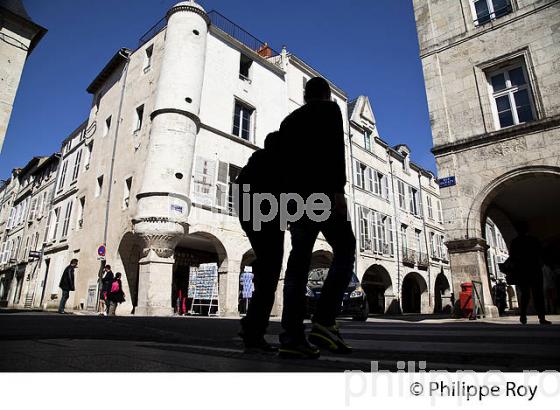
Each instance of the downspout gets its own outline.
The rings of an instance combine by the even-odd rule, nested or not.
[[[348,132],[349,145],[350,161],[350,177],[351,193],[353,213],[354,215],[353,221],[353,225],[356,242],[356,252],[354,264],[354,273],[358,276],[358,257],[359,241],[359,237],[360,233],[358,232],[356,203],[355,196],[355,191],[353,167],[353,159],[352,138],[352,134],[350,131],[350,123],[348,123],[349,127]]]
[[[393,201],[393,207],[395,219],[395,229],[394,229],[396,244],[396,253],[395,251],[397,262],[397,300],[400,311],[400,297],[401,293],[400,286],[401,271],[400,266],[401,262],[400,261],[400,218],[398,217],[397,204],[395,196],[394,179],[393,166],[393,161],[391,157],[390,150],[391,149],[387,148],[387,155],[389,163],[390,169],[391,182],[391,186]]]
[[[420,197],[420,202],[422,209],[422,217],[424,236],[425,241],[426,245],[426,253],[428,265],[427,267],[428,285],[428,291],[429,305],[432,306],[431,289],[431,262],[428,250],[429,248],[427,232],[426,226],[425,213],[423,207],[423,193],[421,181],[421,172],[418,172],[419,191]],[[432,213],[433,211],[433,205],[432,207]],[[421,253],[421,250],[418,251]]]
[[[126,61],[121,77],[122,84],[119,105],[117,116],[117,123],[115,129],[115,133],[113,145],[110,169],[108,179],[108,191],[106,204],[103,237],[102,243],[106,247],[107,243],[110,207],[111,196],[112,192],[114,168],[119,131],[120,127],[123,103],[124,99],[130,56],[130,50],[123,48],[118,52]],[[104,258],[100,264],[98,275],[96,311],[98,310],[99,306],[101,288],[100,286],[103,270],[106,264],[106,259]]]

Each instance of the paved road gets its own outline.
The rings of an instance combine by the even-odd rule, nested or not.
[[[370,318],[366,323],[342,321],[343,334],[356,351],[350,356],[338,356],[324,353],[318,361],[284,360],[269,356],[243,354],[241,341],[237,335],[239,321],[231,319],[193,318],[103,317],[3,311],[0,315],[0,371],[180,371],[236,371],[273,372],[298,371],[319,372],[353,370],[371,371],[371,361],[378,361],[380,369],[397,370],[398,361],[426,361],[426,369],[471,370],[487,371],[491,369],[507,371],[560,369],[560,318],[556,317],[552,326],[518,325],[513,318],[482,322],[413,318],[380,319]],[[280,327],[278,322],[272,322],[270,342],[276,342]],[[537,323],[534,317],[530,322]]]

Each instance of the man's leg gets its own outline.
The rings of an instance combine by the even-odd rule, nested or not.
[[[529,302],[530,294],[530,287],[526,285],[519,285],[519,289],[521,293],[519,300],[520,321],[522,322],[526,322],[527,317],[527,310]]]
[[[308,275],[313,247],[317,238],[319,231],[319,227],[317,223],[305,222],[294,223],[290,227],[292,249],[289,257],[285,274],[283,293],[284,299],[282,319],[282,326],[286,332],[281,335],[281,342],[288,342],[304,340],[304,326],[303,322],[305,317],[306,303],[306,287],[308,280]]]
[[[543,285],[542,281],[537,281],[532,284],[531,288],[535,309],[537,312],[538,317],[541,321],[545,320],[545,315],[544,294]]]
[[[69,297],[69,291],[63,289],[60,302],[58,310],[59,313],[64,313],[65,311],[65,306],[67,301]]]
[[[244,334],[255,339],[261,339],[265,333],[268,325],[270,315],[274,302],[276,289],[279,279],[282,266],[284,239],[284,232],[279,229],[269,229],[267,228],[257,232],[253,231],[248,232],[249,239],[256,256],[256,260],[253,265],[254,283],[254,291],[250,301],[246,316],[241,321]]]
[[[333,259],[319,299],[313,321],[324,326],[331,326],[336,324],[335,320],[340,308],[344,294],[350,282],[354,268],[356,242],[351,223],[345,218],[334,213],[330,218],[321,225],[321,229],[327,241],[333,250]]]

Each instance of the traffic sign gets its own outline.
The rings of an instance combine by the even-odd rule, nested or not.
[[[103,257],[104,257],[106,253],[106,249],[104,245],[100,245],[98,248],[97,252],[98,256]]]

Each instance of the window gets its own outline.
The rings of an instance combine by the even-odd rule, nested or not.
[[[474,15],[476,17],[474,21],[476,25],[481,25],[498,18],[508,14],[512,11],[510,0],[473,0],[472,4]]]
[[[372,151],[371,144],[371,134],[368,130],[364,131],[364,146],[366,150],[371,152]]]
[[[241,168],[231,164],[229,165],[228,188],[229,191],[228,196],[228,211],[233,214],[235,212],[234,205],[234,198],[233,185],[235,181],[239,175]]]
[[[253,109],[243,104],[236,100],[235,105],[233,124],[233,134],[245,140],[249,141],[251,136],[251,123],[254,111]]]
[[[74,166],[72,174],[72,182],[75,182],[77,179],[79,174],[81,161],[82,155],[82,151],[81,149],[77,151],[75,159]]]
[[[253,61],[248,57],[243,54],[241,54],[240,59],[239,79],[250,81],[251,68]]]
[[[422,252],[422,244],[421,235],[421,231],[417,229],[415,229],[415,245],[416,249],[420,255]]]
[[[196,160],[196,164],[194,172],[194,177],[193,196],[196,202],[201,205],[212,206],[213,202],[213,191],[216,165],[216,161],[207,159],[199,156]]]
[[[527,80],[528,78],[524,64],[518,63],[487,73],[492,95],[494,115],[497,128],[503,128],[531,121],[535,119],[535,112],[530,88]]]
[[[62,190],[62,189],[64,185],[67,171],[68,165],[68,160],[65,160],[63,164],[60,176],[58,183],[57,189],[58,191]]]
[[[428,193],[426,199],[427,202],[428,216],[428,218],[432,220],[434,219],[433,214],[432,198],[431,197]]]
[[[14,207],[12,207],[10,211],[10,213],[7,224],[7,229],[11,229],[14,226],[15,222],[16,208]]]
[[[397,181],[398,193],[399,207],[404,210],[406,210],[406,200],[405,185],[403,181],[399,180]]]
[[[112,117],[110,116],[105,120],[105,124],[103,133],[103,137],[107,136],[109,134],[111,127]]]
[[[130,196],[133,178],[131,177],[130,177],[125,180],[124,188],[123,203],[123,209],[129,208],[130,202]]]
[[[225,162],[219,161],[218,166],[218,171],[216,185],[216,191],[215,206],[221,208],[225,208],[227,204],[226,202],[228,191],[228,177],[229,165]]]
[[[389,197],[389,193],[388,180],[387,176],[379,172],[375,171],[374,172],[374,177],[373,192],[383,198],[388,199]]]
[[[67,236],[69,227],[72,209],[73,202],[69,201],[66,206],[65,213],[62,230],[62,234],[61,237],[64,238]]]
[[[145,53],[145,62],[143,71],[145,73],[149,71],[151,67],[153,51],[153,44],[146,48]]]
[[[414,188],[410,186],[409,187],[409,209],[412,214],[416,216],[420,216],[420,211],[418,197],[418,191]]]
[[[102,175],[97,178],[97,183],[95,196],[98,197],[102,194],[103,184],[103,175]]]
[[[77,225],[77,229],[81,229],[83,228],[83,224],[85,208],[85,196],[79,199],[79,207]]]
[[[404,251],[406,251],[408,249],[407,230],[407,226],[403,224],[402,223],[400,231],[401,241],[401,246],[403,250]]]
[[[361,251],[372,251],[372,243],[370,229],[370,210],[364,207],[359,207],[360,221],[360,247]]]
[[[144,109],[144,105],[140,105],[142,106],[137,107],[135,111],[135,125],[134,132],[137,132],[141,130],[143,122]]]
[[[53,214],[53,223],[54,223],[52,231],[50,238],[52,240],[56,239],[57,236],[60,219],[60,215],[61,209],[62,208],[58,207],[54,209]]]
[[[84,167],[86,170],[89,169],[90,163],[91,163],[91,159],[93,148],[93,141],[92,141],[86,145],[86,154]]]
[[[429,237],[430,235],[430,243],[431,253],[432,257],[436,258],[437,256],[437,249],[436,236],[434,232],[430,232]]]
[[[443,223],[443,216],[441,204],[441,201],[437,200],[437,207],[438,215],[438,219],[440,223]]]
[[[32,199],[29,213],[28,217],[28,221],[30,222],[34,220],[36,216],[37,208],[37,203],[38,199],[36,197]]]

